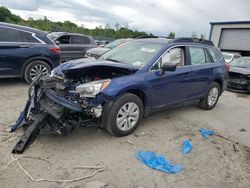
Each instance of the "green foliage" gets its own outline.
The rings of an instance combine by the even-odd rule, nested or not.
[[[167,37],[167,38],[172,39],[176,38],[175,37],[175,32],[170,32],[168,36]]]
[[[86,28],[85,29],[83,25],[79,27],[76,24],[69,21],[59,22],[54,22],[49,20],[46,16],[42,19],[35,20],[32,18],[27,19],[29,20],[25,20],[18,16],[13,14],[6,8],[2,6],[0,8],[0,22],[5,22],[28,26],[42,30],[47,31],[59,31],[74,32],[92,36],[98,36],[110,38],[135,38],[141,36],[146,36],[151,35],[153,34],[148,34],[145,32],[135,30],[135,31],[132,30],[128,28],[128,25],[123,26],[119,23],[115,23],[115,29],[112,28],[108,22],[104,28],[101,26],[97,27],[94,29],[90,29]]]

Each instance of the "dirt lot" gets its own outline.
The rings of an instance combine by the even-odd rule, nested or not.
[[[106,184],[108,188],[125,187],[207,187],[250,187],[250,95],[225,92],[214,110],[210,111],[203,111],[194,105],[167,110],[153,115],[144,120],[142,125],[132,135],[121,138],[112,137],[105,131],[94,128],[80,128],[65,138],[49,135],[41,135],[36,143],[28,148],[22,155],[13,155],[16,159],[24,156],[41,157],[52,163],[50,169],[45,161],[34,159],[23,159],[20,164],[26,168],[35,179],[43,178],[50,179],[74,179],[91,174],[94,170],[73,169],[77,166],[103,164],[107,167],[104,171],[97,174],[91,178],[72,183],[50,182],[32,182],[18,166],[16,162],[11,163],[7,168],[8,163],[11,159],[11,151],[18,138],[22,134],[22,130],[12,134],[8,133],[8,126],[15,121],[23,107],[27,96],[27,85],[19,80],[0,80],[0,188],[11,187],[38,187],[95,187],[94,184],[102,183]],[[168,174],[150,169],[135,158],[136,150],[156,151],[162,154],[174,163],[184,165],[184,170],[177,174]],[[224,136],[241,143],[234,148],[232,143],[215,135],[206,140],[201,137],[198,130],[202,127],[212,129]],[[183,156],[180,151],[182,142],[187,138],[191,139],[194,147],[190,154]]]

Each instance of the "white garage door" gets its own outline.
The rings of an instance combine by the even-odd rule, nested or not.
[[[219,48],[223,50],[235,50],[246,51],[250,51],[250,28],[246,29],[222,29],[221,36],[219,44]]]

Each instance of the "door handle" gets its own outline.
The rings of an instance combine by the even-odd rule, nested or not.
[[[29,48],[31,46],[28,44],[22,44],[18,46],[21,48]]]

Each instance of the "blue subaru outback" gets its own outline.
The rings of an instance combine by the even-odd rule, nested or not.
[[[16,123],[12,128],[13,131],[22,126],[28,127],[24,135],[16,145],[13,152],[21,153],[31,138],[38,134],[41,130],[63,135],[67,134],[79,126],[87,126],[96,125],[109,131],[112,135],[119,136],[124,136],[133,132],[139,125],[143,117],[145,117],[156,111],[172,106],[184,103],[197,102],[202,109],[209,110],[213,109],[217,103],[219,98],[226,86],[227,69],[223,58],[219,50],[213,46],[213,42],[202,40],[199,41],[187,38],[182,38],[171,40],[156,38],[152,39],[140,39],[131,41],[115,48],[106,53],[99,60],[89,59],[81,59],[64,63],[53,69],[50,76],[41,78],[38,76],[33,82],[29,91],[29,98],[24,110],[20,115]]]

